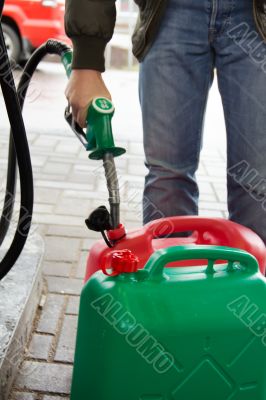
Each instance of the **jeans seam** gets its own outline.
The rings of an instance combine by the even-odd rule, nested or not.
[[[214,31],[214,32],[216,31],[215,26],[215,24],[218,12],[218,0],[212,0],[212,10],[210,22],[210,28],[209,26],[210,31]]]
[[[220,32],[217,33],[216,37],[218,37],[222,35],[225,31],[229,24],[230,26],[232,22],[232,15],[231,15],[234,10],[236,6],[236,4],[235,0],[233,0],[231,1],[230,12],[229,10],[227,18],[225,18],[223,25],[220,31]]]

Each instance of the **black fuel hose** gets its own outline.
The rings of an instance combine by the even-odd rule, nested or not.
[[[8,250],[0,264],[0,279],[7,274],[15,263],[25,244],[30,228],[33,206],[33,182],[31,162],[24,124],[19,103],[14,81],[10,65],[7,54],[2,30],[0,28],[0,47],[4,50],[1,56],[2,62],[0,68],[0,83],[12,132],[12,135],[16,151],[18,165],[20,177],[21,195],[21,204],[19,216],[19,220],[13,240]]]
[[[21,197],[19,220],[15,234],[11,245],[3,259],[0,263],[0,280],[8,273],[15,263],[22,251],[27,239],[30,229],[32,219],[33,205],[33,179],[31,162],[29,148],[22,116],[22,111],[26,95],[33,75],[38,65],[47,54],[56,54],[60,56],[71,50],[68,46],[63,43],[51,39],[44,44],[35,51],[27,63],[21,76],[17,90],[16,90],[12,73],[6,50],[3,34],[0,28],[0,46],[4,51],[1,57],[3,61],[0,66],[0,82],[11,126],[6,191],[2,215],[0,222],[0,246],[3,241],[8,231],[14,207],[16,187],[16,165],[18,165],[20,179]],[[0,0],[0,10],[4,1]]]

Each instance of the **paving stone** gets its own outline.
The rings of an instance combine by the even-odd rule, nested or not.
[[[79,152],[80,148],[80,144],[73,140],[67,140],[66,138],[66,140],[60,143],[56,146],[55,151],[56,153],[71,154],[76,154]]]
[[[45,244],[46,248],[45,259],[47,261],[59,261],[72,262],[77,260],[79,252],[80,245],[80,241],[79,239],[60,237],[54,237],[50,236],[45,238]]]
[[[135,197],[133,202],[131,198],[124,197],[126,198],[121,198],[122,203],[121,201],[120,208],[121,212],[135,212],[142,213],[142,199],[143,197],[142,192],[139,196],[139,199],[136,198]],[[134,201],[136,200],[138,200],[139,201]]]
[[[127,221],[134,221],[139,223],[141,227],[142,221],[142,211],[141,207],[137,207],[137,209],[133,211],[124,213],[126,222]]]
[[[100,236],[98,232],[97,238],[95,234],[95,238],[89,239],[84,239],[82,242],[82,244],[81,249],[84,250],[90,250],[91,248],[95,243],[97,241],[101,239],[101,234]]]
[[[70,263],[66,263],[51,261],[45,261],[43,264],[43,273],[46,275],[51,275],[55,276],[66,277],[70,276],[70,273],[72,268],[72,264]]]
[[[78,183],[66,181],[62,181],[60,178],[57,182],[53,180],[45,179],[36,179],[35,182],[35,186],[36,188],[40,187],[45,188],[67,189],[71,190],[75,192],[77,197],[77,191],[87,191],[87,185],[85,184]]]
[[[129,143],[131,142],[127,141],[118,139],[116,139],[116,145],[117,147],[121,147],[127,149],[129,148]]]
[[[141,142],[133,142],[129,144],[129,152],[130,154],[134,154],[143,155],[144,157],[144,152],[143,143]]]
[[[27,138],[29,143],[33,143],[34,142],[36,138],[40,136],[40,134],[35,134],[31,132],[28,132],[27,134]]]
[[[70,172],[71,168],[71,165],[66,163],[62,163],[56,162],[58,163],[52,162],[47,162],[42,170],[42,172],[43,172],[47,174],[59,174],[66,175]]]
[[[55,224],[68,226],[70,226],[68,225],[81,227],[84,222],[84,218],[83,220],[82,217],[74,217],[69,215],[65,215],[45,214],[35,213],[33,216],[33,220],[35,224],[43,224],[48,225]]]
[[[88,255],[88,251],[82,251],[80,254],[80,255],[76,271],[75,276],[75,277],[79,278],[84,279],[86,268],[87,261]]]
[[[119,174],[119,171],[123,171],[127,170],[128,162],[128,161],[127,157],[117,157],[115,161],[116,167],[118,171]]]
[[[78,196],[79,199],[85,199],[88,201],[94,198],[94,199],[98,199],[99,198],[99,194],[98,193],[94,191],[84,190],[79,190],[78,193],[74,190],[68,189],[69,190],[64,190],[62,194],[62,198],[75,198]]]
[[[218,217],[223,218],[224,216],[223,212],[218,210],[212,210],[200,209],[199,211],[199,215],[203,216],[203,217],[207,216],[205,217]]]
[[[222,202],[227,202],[227,193],[222,191],[215,191],[216,193],[216,195],[219,201]]]
[[[63,183],[67,181],[67,175],[61,174],[52,174],[46,173],[41,170],[42,171],[39,171],[35,172],[34,176],[36,180],[54,181],[60,183],[58,182],[63,182]]]
[[[34,168],[34,171],[36,171],[35,168],[38,167],[43,167],[45,164],[47,160],[47,157],[45,156],[36,155],[32,155],[31,158],[32,164]]]
[[[134,175],[138,175],[142,177],[144,177],[147,173],[148,171],[143,162],[142,160],[142,162],[134,160],[130,161],[130,162],[128,166],[128,173]]]
[[[34,213],[43,213],[48,214],[53,212],[53,210],[54,206],[50,204],[42,204],[35,202],[34,207]]]
[[[76,238],[84,238],[88,237],[88,233],[89,233],[88,229],[86,226],[84,220],[83,223],[82,227],[68,226],[69,227],[57,225],[50,225],[47,230],[47,235],[50,236],[60,236]]]
[[[56,204],[60,191],[55,189],[49,189],[49,190],[42,188],[38,188],[35,192],[35,202],[40,203],[52,204]]]
[[[84,183],[87,187],[88,190],[92,190],[96,182],[97,178],[90,170],[89,172],[85,173],[72,172],[69,176],[69,180],[70,180],[77,183]]]
[[[52,342],[52,336],[34,334],[29,347],[29,351],[28,355],[31,359],[32,358],[47,360],[48,358],[49,350],[51,346]]]
[[[200,182],[205,182],[212,183],[216,182],[220,184],[222,184],[224,182],[225,178],[221,176],[213,176],[215,175],[209,176],[205,175],[203,176],[199,176],[198,179]]]
[[[59,319],[62,313],[65,300],[64,296],[59,295],[55,294],[48,294],[47,299],[42,312],[41,315],[37,328],[37,332],[39,332],[51,334],[55,334],[56,332],[57,327]]]
[[[58,142],[59,138],[57,137],[51,137],[51,135],[47,135],[45,136],[42,135],[38,136],[34,143],[35,146],[40,146],[52,148],[56,146]]]
[[[53,150],[54,153],[54,149],[52,150],[48,148],[50,147],[37,146],[33,146],[31,153],[34,155],[43,156],[41,157],[46,157],[47,160]]]
[[[61,154],[56,154],[56,156],[54,155],[50,155],[50,157],[48,159],[49,161],[54,162],[60,162],[70,164],[74,167],[77,163],[77,162],[79,163],[83,162],[89,165],[88,160],[88,158],[86,158],[86,153],[84,159],[84,160],[77,159],[77,156],[74,156],[74,157],[70,154],[66,156],[65,156]]]
[[[126,181],[130,182],[134,182],[135,184],[135,182],[144,183],[144,179],[145,175],[144,174],[142,175],[137,175],[139,176],[135,175],[125,174],[123,176],[124,182]]]
[[[227,202],[227,190],[226,183],[223,184],[213,183],[214,189],[216,195],[220,201]]]
[[[83,284],[81,279],[63,278],[48,276],[47,277],[48,291],[54,293],[78,295],[80,294]]]
[[[95,171],[95,166],[90,163],[91,162],[86,162],[85,164],[83,163],[75,163],[73,166],[73,171],[79,173],[81,172],[87,174],[91,174],[95,175],[96,174],[92,172]]]
[[[200,201],[205,202],[203,201],[210,202],[217,202],[217,198],[214,193],[212,194],[205,193],[201,193],[200,196]]]
[[[214,194],[212,193],[214,193],[212,185],[208,182],[205,182],[199,181],[200,193]]]
[[[77,315],[79,311],[80,296],[69,296],[68,302],[66,310],[66,314],[70,314]]]
[[[139,228],[140,226],[139,222],[129,221],[127,223],[127,229],[129,230]]]
[[[68,365],[57,364],[38,362],[27,361],[22,364],[21,370],[19,374],[15,383],[15,388],[31,390],[35,391],[44,392],[68,394],[70,393],[70,389],[72,374],[72,366]]]
[[[15,393],[11,396],[11,400],[34,400],[37,398],[33,395],[35,394],[29,393],[24,393],[26,392],[22,393],[17,392]]]
[[[55,208],[55,213],[58,214],[68,215],[75,216],[80,216],[84,219],[87,218],[90,212],[90,204],[84,200],[78,199],[77,196],[74,200],[74,198],[62,198]]]
[[[206,149],[206,151],[202,151],[201,154],[201,163],[205,165],[206,166],[215,164],[216,165],[224,165],[225,163],[225,158],[223,153],[222,155],[219,151],[219,149],[216,153],[215,156],[211,154],[212,152],[212,150],[210,149]]]
[[[223,218],[228,219],[229,219],[229,215],[228,211],[223,211],[222,214],[223,214]]]
[[[199,205],[200,207],[200,208],[208,210],[215,210],[226,211],[227,209],[227,205],[226,203],[216,202],[212,202],[200,201]]]
[[[66,315],[64,320],[59,339],[55,356],[54,361],[67,362],[73,362],[74,358],[75,345],[76,341],[77,323],[77,316]]]

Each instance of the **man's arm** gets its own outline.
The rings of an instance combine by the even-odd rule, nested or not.
[[[104,51],[107,43],[112,37],[114,29],[116,17],[116,13],[115,0],[66,0],[65,23],[65,29],[67,34],[72,40],[74,50],[73,69],[93,69],[102,72],[104,71]]]
[[[71,38],[73,45],[73,54],[72,73],[65,93],[73,112],[73,116],[80,126],[85,127],[86,123],[86,116],[88,107],[94,97],[106,97],[111,99],[111,96],[102,79],[101,74],[105,69],[104,60],[104,53],[107,42],[111,39],[114,29],[116,17],[116,13],[115,0],[66,0],[65,25],[66,34]]]

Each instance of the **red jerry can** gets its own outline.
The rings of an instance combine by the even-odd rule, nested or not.
[[[126,232],[122,224],[118,229],[108,232],[108,237],[113,246],[112,248],[108,247],[104,240],[97,241],[91,249],[88,257],[85,282],[90,278],[90,276],[100,269],[106,270],[110,266],[110,262],[112,255],[115,251],[127,249],[132,251],[139,259],[139,268],[143,268],[150,256],[157,250],[173,246],[192,245],[206,245],[225,246],[244,250],[255,256],[258,262],[261,272],[265,275],[266,261],[266,248],[263,242],[258,235],[251,230],[241,225],[225,219],[219,218],[204,218],[197,216],[175,217],[165,218],[153,221],[141,228]],[[199,260],[195,261],[188,260],[169,263],[167,267],[206,265],[206,260]],[[181,233],[184,232],[191,232],[190,236],[186,237],[168,237],[174,233]]]

